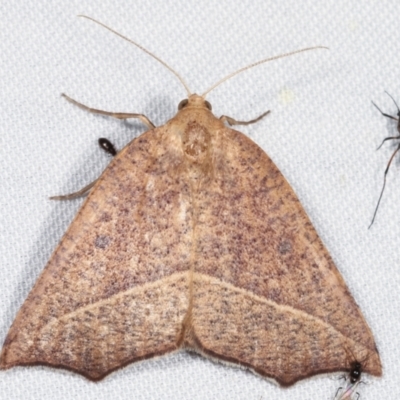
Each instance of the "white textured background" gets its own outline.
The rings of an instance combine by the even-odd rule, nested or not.
[[[292,185],[333,257],[374,333],[384,367],[383,379],[364,377],[370,384],[360,386],[362,400],[400,397],[400,262],[400,164],[393,163],[384,197],[374,226],[367,230],[381,187],[384,168],[394,148],[388,144],[377,153],[376,148],[385,136],[396,134],[395,124],[380,115],[371,103],[372,99],[385,111],[394,115],[397,109],[384,91],[388,90],[400,103],[400,58],[399,1],[311,1],[150,1],[69,1],[62,2],[2,0],[0,4],[0,108],[0,203],[0,338],[2,342],[18,310],[62,235],[80,206],[81,200],[57,203],[48,200],[48,196],[77,190],[96,178],[106,166],[109,159],[97,146],[98,137],[109,137],[119,148],[145,129],[139,122],[124,123],[86,113],[63,100],[59,93],[64,92],[84,103],[105,110],[142,112],[159,125],[174,115],[178,103],[186,94],[171,73],[138,49],[89,21],[75,18],[80,13],[94,17],[134,39],[166,61],[184,77],[193,91],[201,92],[232,71],[262,58],[312,45],[329,45],[330,51],[309,52],[255,68],[227,82],[208,96],[216,115],[227,114],[239,119],[250,119],[270,108],[273,112],[260,123],[242,129],[271,156]],[[195,355],[181,353],[129,366],[96,384],[70,372],[42,367],[16,368],[0,373],[0,399],[7,399],[278,399],[332,399],[339,384],[331,375],[302,381],[288,389],[282,389],[248,372],[216,364]]]

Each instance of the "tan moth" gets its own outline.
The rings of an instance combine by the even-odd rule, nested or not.
[[[0,358],[0,368],[39,364],[70,369],[92,380],[100,380],[113,371],[130,363],[184,349],[195,351],[210,358],[242,366],[286,386],[306,377],[321,373],[346,369],[347,354],[340,350],[345,344],[353,353],[366,352],[369,360],[364,372],[381,376],[381,363],[372,334],[358,307],[290,185],[264,151],[243,134],[225,126],[255,123],[269,112],[247,123],[225,116],[215,118],[205,97],[216,86],[242,71],[265,62],[312,49],[308,48],[257,62],[224,78],[201,95],[192,94],[181,77],[166,64],[136,43],[106,27],[152,56],[174,73],[186,89],[188,98],[180,102],[177,114],[162,126],[156,127],[145,115],[107,112],[87,107],[66,96],[68,100],[89,111],[121,119],[138,118],[150,129],[118,152],[98,180],[72,195],[57,198],[69,198],[89,192],[85,201],[17,315],[6,338]]]

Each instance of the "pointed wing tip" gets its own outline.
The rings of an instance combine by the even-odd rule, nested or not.
[[[367,356],[365,360],[360,361],[363,365],[363,372],[364,372],[377,377],[381,377],[383,373],[382,363],[380,357],[379,352],[376,345],[374,349],[370,349],[371,352]]]
[[[1,352],[0,357],[0,370],[4,370],[8,369],[12,367],[12,365],[6,361],[6,350],[7,350],[6,346],[4,346]]]
[[[5,370],[9,368],[11,367],[7,365],[3,358],[0,358],[0,370]]]
[[[378,354],[377,358],[376,363],[370,367],[365,368],[365,372],[369,374],[377,377],[381,377],[383,375],[383,371],[381,361]]]

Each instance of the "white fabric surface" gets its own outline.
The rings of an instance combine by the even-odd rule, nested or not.
[[[208,96],[216,115],[226,114],[239,119],[251,119],[269,108],[273,112],[261,122],[242,129],[270,155],[294,188],[362,310],[374,334],[383,361],[384,375],[379,379],[363,376],[369,384],[359,386],[362,400],[400,397],[400,302],[398,290],[400,282],[399,244],[400,230],[400,168],[398,160],[392,164],[385,192],[375,225],[367,230],[380,192],[384,170],[394,147],[387,143],[380,151],[374,151],[384,137],[397,134],[394,123],[383,117],[371,104],[372,99],[386,112],[395,115],[396,109],[386,90],[400,102],[399,68],[400,64],[399,1],[308,0],[304,1],[151,1],[76,1],[60,2],[3,0],[0,5],[1,31],[0,49],[1,101],[0,161],[1,165],[0,228],[0,338],[2,342],[18,310],[80,205],[82,200],[51,202],[47,196],[75,191],[96,178],[106,166],[109,158],[97,146],[97,137],[108,137],[120,148],[132,138],[146,129],[138,122],[125,123],[86,113],[59,97],[62,91],[87,105],[106,110],[142,112],[158,125],[172,117],[185,92],[171,73],[135,47],[89,21],[74,17],[81,13],[96,18],[132,38],[163,59],[183,76],[193,91],[200,93],[228,73],[262,58],[313,45],[325,45],[331,49],[309,52],[260,66],[228,81]],[[339,384],[334,375],[322,376],[302,381],[290,388],[283,389],[249,372],[221,365],[186,352],[126,367],[96,384],[70,372],[42,367],[18,368],[0,372],[0,399],[255,399],[332,399]]]

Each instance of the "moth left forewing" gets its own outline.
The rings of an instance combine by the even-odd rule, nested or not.
[[[100,379],[110,372],[131,362],[167,353],[178,349],[182,340],[182,324],[188,308],[188,295],[190,259],[186,251],[191,245],[192,230],[189,190],[176,169],[182,162],[182,155],[169,135],[162,128],[147,132],[127,145],[112,161],[97,182],[58,246],[18,314],[8,334],[2,350],[0,367],[4,369],[17,365],[41,364],[66,368],[82,374],[93,380]]]

